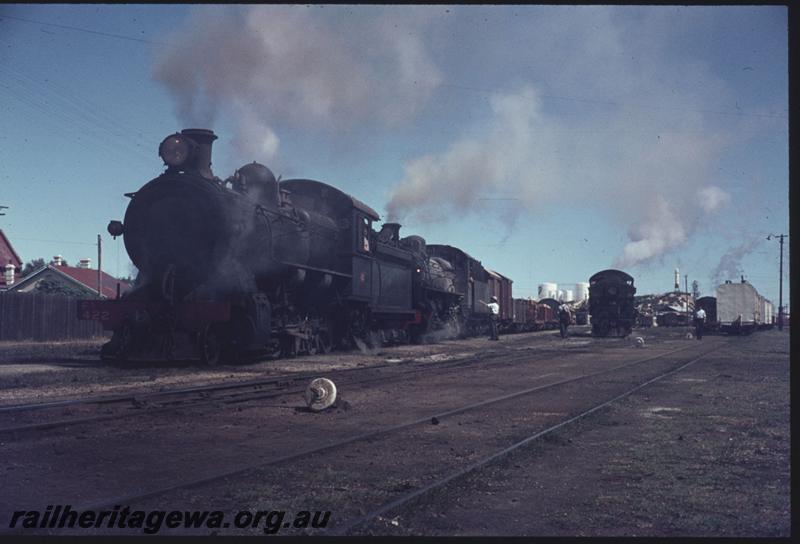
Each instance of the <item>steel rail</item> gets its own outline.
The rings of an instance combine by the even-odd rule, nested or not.
[[[352,530],[407,503],[470,473],[480,469],[544,436],[545,436],[610,405],[657,381],[682,370],[724,346],[718,346],[674,369],[668,371],[648,380],[625,392],[609,400],[605,401],[566,420],[551,426],[509,446],[448,475],[386,503],[351,522],[337,528],[332,534],[336,536],[347,534]]]
[[[126,393],[88,398],[70,398],[46,402],[0,405],[0,413],[4,413],[45,409],[78,405],[103,404],[127,401],[131,402],[149,398],[179,394],[221,390],[270,384],[277,381],[285,381],[310,378],[318,376],[320,372],[301,374],[284,374],[262,379],[195,386],[183,388],[177,388],[155,392],[131,393]],[[357,371],[394,367],[407,364],[414,364],[413,358],[404,358],[397,362],[365,367],[344,368],[332,370],[328,373],[346,373]],[[493,351],[486,354],[485,358],[490,359],[495,356],[503,356],[505,352]],[[457,359],[463,360],[474,358],[474,355]],[[447,362],[452,362],[456,359],[452,359]]]
[[[0,434],[49,429],[65,426],[141,416],[219,403],[228,404],[241,403],[301,393],[305,391],[305,386],[289,389],[275,389],[268,392],[234,395],[223,397],[205,398],[199,401],[170,404],[126,412],[65,419],[0,428]],[[332,377],[336,378],[344,373],[364,372],[376,369],[414,367],[407,370],[403,370],[391,376],[378,376],[344,383],[350,385],[384,381],[399,378],[425,371],[450,370],[469,363],[501,360],[502,363],[514,363],[526,360],[527,356],[512,357],[517,353],[507,353],[491,352],[481,357],[471,356],[452,359],[441,363],[401,362],[375,366],[341,369],[332,372]],[[137,401],[176,393],[181,394],[194,392],[215,391],[258,385],[276,384],[280,387],[281,382],[306,380],[313,377],[317,377],[319,373],[280,376],[265,380],[222,385],[217,387],[211,385],[177,390],[156,392],[150,395],[130,396],[120,396],[120,402],[124,400]],[[554,349],[557,353],[539,360],[548,360],[558,356],[561,352]],[[100,403],[97,399],[86,402],[86,405]],[[80,398],[74,404],[81,404]]]
[[[37,410],[78,405],[107,404],[118,402],[131,402],[156,397],[207,391],[213,391],[270,384],[276,381],[285,381],[314,378],[318,376],[320,372],[309,373],[302,374],[283,374],[261,379],[219,384],[210,384],[181,388],[176,388],[154,392],[131,392],[88,398],[70,398],[44,402],[0,405],[0,413],[5,413]],[[389,368],[407,364],[425,365],[430,363],[415,362],[413,357],[406,357],[396,362],[366,367],[343,368],[331,370],[328,374],[341,374],[372,369]],[[530,351],[527,349],[517,350],[503,346],[503,350],[494,349],[480,354],[448,360],[447,362],[464,361],[472,359],[484,360],[504,356],[510,351]],[[530,350],[544,353],[563,352],[558,348],[546,348],[542,350]]]
[[[227,478],[239,476],[253,470],[296,460],[345,446],[357,442],[397,432],[418,425],[429,423],[434,417],[439,420],[478,408],[502,402],[539,391],[593,377],[661,358],[688,349],[691,345],[665,353],[641,359],[611,368],[534,387],[467,405],[385,428],[363,433],[325,445],[314,447],[295,453],[233,469],[148,491],[139,492],[123,496],[99,500],[91,504],[81,506],[80,510],[94,510],[143,500],[181,489],[191,488],[215,482]],[[722,347],[718,346],[701,355],[698,359]]]

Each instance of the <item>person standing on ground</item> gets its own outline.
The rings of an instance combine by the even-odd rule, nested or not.
[[[498,333],[498,324],[500,307],[496,296],[492,296],[489,303],[480,300],[478,301],[482,303],[487,306],[490,310],[490,336],[489,340],[499,340]]]
[[[694,321],[695,329],[695,335],[698,340],[702,338],[705,320],[706,318],[706,313],[703,308],[699,308],[696,312]]]
[[[568,335],[568,327],[571,321],[571,314],[567,305],[562,303],[559,307],[559,321],[560,333],[562,338],[566,338]]]

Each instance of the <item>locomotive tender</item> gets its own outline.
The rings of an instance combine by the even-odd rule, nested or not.
[[[717,314],[717,301],[716,297],[710,296],[699,297],[695,302],[695,309],[699,309],[702,308],[706,314],[704,329],[706,333],[715,332],[719,329],[719,324]]]
[[[592,335],[600,337],[614,336],[625,337],[630,334],[636,319],[636,312],[634,302],[634,295],[636,291],[633,277],[621,270],[608,269],[596,273],[589,279],[589,311],[592,327]]]
[[[167,170],[132,194],[123,221],[111,221],[107,229],[112,236],[123,236],[126,250],[139,271],[133,290],[118,300],[80,301],[78,312],[82,319],[100,320],[114,335],[101,351],[103,359],[199,359],[209,365],[250,352],[287,355],[323,351],[361,341],[405,341],[455,322],[462,296],[456,289],[453,267],[446,259],[428,256],[424,239],[418,236],[399,237],[400,224],[386,223],[378,233],[371,226],[380,216],[370,207],[326,183],[307,179],[277,180],[268,168],[255,162],[242,167],[224,181],[216,177],[211,170],[211,151],[216,135],[207,129],[186,129],[163,140],[158,150]]]

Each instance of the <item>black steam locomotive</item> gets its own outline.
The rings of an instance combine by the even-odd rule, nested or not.
[[[613,336],[624,337],[630,334],[637,317],[634,302],[634,295],[636,291],[633,277],[622,271],[610,269],[598,272],[589,279],[589,311],[592,329],[592,335],[602,337]]]
[[[371,228],[379,214],[360,201],[325,183],[306,179],[277,180],[268,168],[255,162],[242,167],[226,180],[215,177],[210,167],[213,131],[189,128],[164,139],[158,150],[167,171],[133,192],[123,221],[110,221],[109,234],[123,237],[127,252],[139,271],[134,289],[118,300],[80,302],[79,317],[101,321],[114,334],[102,351],[103,359],[200,359],[207,364],[236,359],[247,353],[286,355],[324,351],[349,344],[414,340],[429,332],[449,326],[457,327],[461,296],[455,288],[453,267],[444,258],[428,256],[424,239],[418,236],[400,237],[400,224],[386,222],[379,233]]]

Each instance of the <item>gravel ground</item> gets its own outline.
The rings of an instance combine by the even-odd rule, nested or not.
[[[431,344],[396,346],[362,352],[356,351],[262,361],[239,365],[226,365],[210,368],[188,363],[154,364],[139,364],[120,366],[104,364],[99,359],[99,348],[106,340],[47,343],[25,342],[0,342],[0,405],[50,401],[94,395],[107,395],[250,380],[276,375],[313,372],[402,362],[409,359],[434,363],[452,358],[468,356],[479,350],[494,349],[511,349],[521,346],[532,349],[550,349],[568,344],[574,348],[591,342],[587,327],[576,327],[575,336],[565,341],[559,337],[557,331],[549,331],[503,336],[499,344],[490,344],[483,338],[448,341]],[[611,344],[630,345],[630,340],[612,340]]]
[[[772,331],[735,339],[730,346],[676,374],[643,389],[597,415],[561,431],[533,447],[522,450],[501,463],[404,510],[372,528],[379,534],[587,536],[789,537],[790,531],[789,334]]]
[[[679,373],[647,387],[611,407],[515,453],[505,460],[457,481],[366,526],[361,533],[409,535],[784,536],[789,534],[789,437],[788,334],[768,331],[741,338],[688,340],[680,329],[650,329],[633,333],[645,338],[645,347],[637,350],[634,339],[591,339],[580,329],[566,341],[551,332],[506,336],[497,344],[481,339],[265,362],[210,370],[189,366],[116,368],[95,364],[66,366],[70,361],[35,362],[35,346],[0,353],[0,397],[5,404],[130,390],[145,391],[222,381],[239,381],[271,375],[412,361],[429,361],[432,372],[422,377],[344,392],[345,402],[322,414],[305,413],[298,399],[286,398],[272,405],[247,404],[234,408],[211,407],[130,420],[120,425],[102,424],[0,437],[7,479],[0,513],[58,503],[81,504],[219,470],[225,467],[257,462],[528,386],[686,346],[684,361],[716,343],[729,345]],[[333,517],[359,515],[390,497],[517,440],[525,427],[562,420],[580,401],[611,397],[643,378],[595,381],[476,416],[466,414],[404,436],[370,442],[289,467],[253,471],[240,477],[155,498],[131,507],[170,509],[330,509]],[[456,372],[435,372],[437,362],[489,351],[516,363],[483,362]],[[445,441],[442,434],[448,425],[469,440]],[[193,534],[229,533],[199,529]]]

